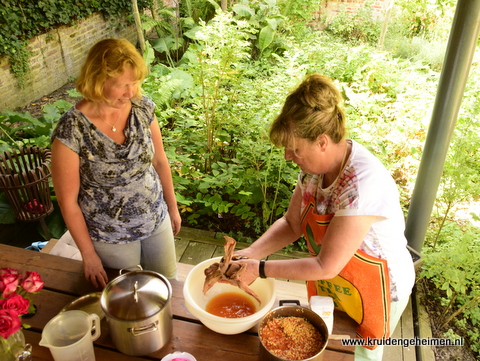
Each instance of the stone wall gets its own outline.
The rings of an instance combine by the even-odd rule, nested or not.
[[[129,40],[135,45],[137,44],[137,34],[134,26],[127,26],[123,24],[116,30],[109,21],[105,21],[101,13],[97,13],[84,20],[80,21],[74,26],[62,26],[45,34],[39,36],[31,40],[28,49],[32,53],[30,63],[31,70],[28,76],[27,85],[21,90],[17,85],[17,81],[10,69],[8,57],[4,56],[0,57],[0,112],[6,109],[14,110],[56,90],[78,76],[88,50],[98,41],[104,38],[125,38]]]

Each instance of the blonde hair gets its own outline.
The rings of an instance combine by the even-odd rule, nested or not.
[[[85,62],[82,67],[80,75],[76,82],[76,88],[86,100],[95,102],[100,101],[105,101],[106,99],[103,93],[104,85],[107,79],[121,75],[129,65],[133,70],[136,78],[140,84],[147,74],[147,68],[144,59],[134,46],[127,39],[104,39],[95,44],[88,53]],[[135,97],[141,97],[141,89],[139,85]]]
[[[315,73],[310,75],[291,93],[287,96],[281,112],[273,122],[270,129],[270,139],[277,146],[282,146],[287,147],[293,145],[295,137],[304,138],[313,141],[321,134],[326,134],[332,139],[334,143],[338,143],[346,136],[346,124],[344,111],[341,107],[343,99],[339,91],[330,78],[320,74]]]

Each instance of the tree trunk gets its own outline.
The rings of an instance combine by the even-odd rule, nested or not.
[[[139,14],[137,0],[132,0],[132,7],[135,23],[138,36],[138,40],[140,48],[142,55],[144,54],[145,50],[145,42],[143,32],[141,25],[141,22]]]
[[[384,19],[382,28],[379,40],[378,45],[379,48],[383,47],[384,42],[388,26],[389,21],[391,16],[392,9],[394,4],[394,0],[391,0],[387,6]]]
[[[226,11],[227,7],[227,0],[221,0],[221,9],[224,11]]]

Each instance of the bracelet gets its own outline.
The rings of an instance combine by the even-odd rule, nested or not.
[[[259,274],[260,278],[262,278],[264,279],[268,277],[265,275],[265,265],[266,261],[264,260],[260,260],[259,267]]]

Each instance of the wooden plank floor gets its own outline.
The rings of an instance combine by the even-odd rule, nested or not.
[[[182,227],[181,232],[175,237],[177,262],[186,264],[195,265],[207,259],[224,255],[224,244],[225,240],[222,234],[213,232],[193,229],[192,228]],[[267,257],[267,259],[276,260],[308,257],[308,252],[292,252],[287,254],[283,251],[279,251]],[[242,249],[247,247],[248,243],[237,242],[236,249]]]

